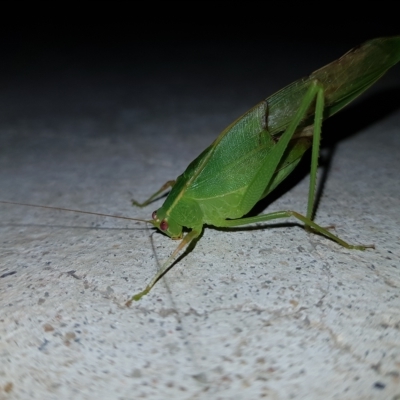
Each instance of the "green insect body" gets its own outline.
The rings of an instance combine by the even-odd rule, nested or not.
[[[220,227],[233,227],[280,218],[295,217],[311,229],[330,238],[345,247],[363,250],[368,246],[351,245],[312,221],[316,176],[322,120],[336,113],[371,86],[390,68],[400,61],[400,37],[373,39],[353,49],[335,61],[314,72],[309,76],[294,82],[255,106],[225,129],[210,146],[199,155],[175,181],[169,181],[144,203],[132,202],[138,206],[145,206],[166,189],[172,187],[164,203],[153,215],[152,225],[173,239],[181,239],[183,227],[191,229],[183,238],[180,244],[143,291],[132,297],[132,300],[138,300],[149,291],[159,279],[170,267],[173,261],[182,249],[201,234],[204,224]],[[283,211],[243,218],[257,202],[267,195],[292,172],[307,149],[313,146],[307,216],[302,215],[294,211]]]

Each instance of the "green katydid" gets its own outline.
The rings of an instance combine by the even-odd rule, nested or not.
[[[172,187],[163,205],[152,214],[154,226],[173,239],[181,239],[183,227],[191,229],[183,238],[181,242],[143,291],[133,296],[131,300],[138,300],[149,291],[171,266],[181,250],[200,235],[204,224],[220,227],[235,227],[282,218],[295,217],[311,229],[331,239],[346,248],[362,250],[371,246],[351,245],[312,221],[322,120],[336,113],[378,80],[387,70],[400,61],[400,37],[373,39],[351,50],[337,60],[312,73],[307,77],[294,82],[256,105],[226,128],[209,147],[200,154],[175,181],[169,181],[146,201],[142,203],[133,200],[134,205],[142,207],[147,205],[167,188]],[[243,218],[252,208],[292,172],[305,152],[312,145],[311,175],[306,216],[287,210]]]
[[[144,203],[133,200],[133,205],[141,207],[148,205],[167,189],[172,188],[162,206],[152,214],[152,219],[148,221],[125,217],[116,217],[149,223],[173,239],[182,239],[180,244],[162,266],[143,291],[133,296],[127,303],[139,299],[148,292],[173,264],[180,252],[201,234],[204,224],[228,228],[283,218],[294,217],[302,222],[309,229],[327,237],[346,248],[362,250],[374,246],[351,245],[312,221],[314,207],[316,180],[322,121],[337,112],[361,94],[379,79],[390,68],[400,61],[400,36],[371,40],[351,50],[337,60],[321,68],[304,78],[294,82],[256,105],[226,128],[209,147],[198,156],[176,180],[167,182]],[[286,210],[250,217],[243,217],[293,171],[309,147],[312,147],[310,182],[306,216],[294,211]],[[191,230],[183,237],[183,227]],[[56,208],[60,210],[77,211],[68,209]],[[54,208],[45,206],[35,207]]]

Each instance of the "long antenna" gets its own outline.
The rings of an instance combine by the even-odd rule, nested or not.
[[[37,205],[25,203],[12,202],[6,201],[0,201],[0,204],[4,204],[15,205],[31,207],[41,208],[55,210],[72,212],[86,214],[95,215],[99,216],[115,218],[127,220],[140,221],[138,222],[152,223],[152,220],[146,220],[128,217],[114,215],[94,212],[84,211],[65,208],[58,207],[54,207],[41,205]]]

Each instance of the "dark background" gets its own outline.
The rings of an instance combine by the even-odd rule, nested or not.
[[[3,22],[0,27],[0,118],[3,124],[9,125],[26,120],[63,120],[73,121],[84,115],[99,121],[106,135],[117,134],[118,129],[109,123],[122,108],[147,109],[154,113],[188,112],[195,107],[202,108],[210,115],[219,107],[219,112],[236,107],[218,127],[217,131],[254,104],[289,83],[336,59],[351,48],[371,38],[400,34],[396,10],[380,3],[373,8],[366,7],[352,11],[341,5],[323,2],[319,6],[304,4],[294,6],[288,3],[208,3],[204,2],[151,4],[138,7],[134,2],[78,3],[57,3],[57,7],[44,6],[39,3],[30,8],[18,4],[3,14]],[[130,134],[141,133],[128,127]],[[28,130],[25,135],[38,133],[34,130]]]
[[[326,48],[331,49],[336,46],[347,50],[364,41],[375,37],[397,35],[400,30],[395,9],[382,3],[376,3],[373,8],[350,9],[341,4],[323,2],[319,6],[304,4],[294,6],[286,2],[229,3],[211,3],[201,2],[181,3],[174,2],[164,3],[162,7],[155,4],[137,6],[135,2],[106,2],[84,3],[57,3],[57,8],[39,5],[29,8],[16,5],[4,13],[0,31],[0,47],[2,61],[0,65],[1,78],[32,74],[32,78],[41,77],[68,69],[76,71],[80,69],[112,71],[122,70],[147,74],[157,74],[170,69],[180,69],[183,75],[195,68],[200,75],[202,66],[226,67],[231,63],[229,71],[243,64],[249,66],[252,62],[270,67],[280,61],[275,58],[291,60],[292,69],[308,55],[300,52],[306,47]]]

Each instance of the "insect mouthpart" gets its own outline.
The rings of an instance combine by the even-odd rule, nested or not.
[[[157,210],[153,212],[152,215],[153,220],[157,220]]]

